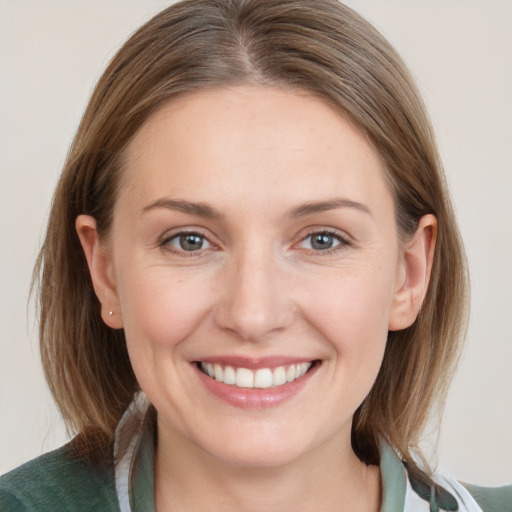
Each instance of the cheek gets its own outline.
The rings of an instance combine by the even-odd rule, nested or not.
[[[308,302],[304,309],[312,322],[318,323],[317,327],[321,326],[335,333],[341,331],[358,338],[357,334],[363,335],[366,331],[369,335],[376,330],[387,332],[387,327],[393,299],[394,287],[394,280],[375,272],[364,269],[358,273],[344,272],[333,272],[323,281],[324,285],[318,287],[320,280],[303,286],[309,293],[303,294],[303,299]]]
[[[303,286],[311,291],[308,295],[304,294],[302,312],[307,319],[329,344],[334,355],[333,360],[337,368],[342,368],[341,375],[351,375],[353,385],[357,383],[367,392],[375,379],[380,367],[387,339],[389,318],[393,299],[394,283],[392,273],[380,272],[378,268],[367,268],[362,272],[332,272],[323,287],[318,287],[318,280],[315,287]]]
[[[138,273],[132,269],[123,283],[120,293],[124,327],[128,346],[132,351],[145,351],[158,352],[178,345],[190,335],[210,309],[211,298],[209,293],[208,280],[178,275],[165,267],[154,267]]]

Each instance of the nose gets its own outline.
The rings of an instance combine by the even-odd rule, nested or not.
[[[286,329],[293,321],[296,313],[296,309],[290,296],[287,292],[287,272],[277,264],[274,258],[267,253],[251,251],[244,254],[234,262],[230,269],[226,273],[226,278],[222,284],[224,288],[220,293],[221,299],[216,310],[216,322],[221,328],[229,330],[235,333],[244,340],[255,342],[264,340],[270,335]]]

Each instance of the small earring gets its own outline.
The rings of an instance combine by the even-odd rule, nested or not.
[[[114,314],[114,310],[110,310],[112,311],[109,311],[109,315],[111,318]]]

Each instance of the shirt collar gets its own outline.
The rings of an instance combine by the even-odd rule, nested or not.
[[[114,445],[115,477],[115,484],[120,508],[120,512],[156,512],[154,500],[154,450],[156,437],[155,412],[142,392],[137,395],[124,414],[116,430]]]
[[[121,512],[156,512],[154,497],[154,453],[156,437],[156,414],[143,393],[139,393],[123,416],[116,430],[114,447],[115,467],[115,482]],[[411,491],[402,461],[386,441],[382,439],[380,449],[381,460],[380,467],[383,494],[380,512],[404,512],[406,497]],[[425,506],[425,512],[430,510],[428,502],[423,502]]]

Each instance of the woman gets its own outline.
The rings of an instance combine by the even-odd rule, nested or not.
[[[404,66],[390,45],[354,12],[335,1],[188,1],[171,6],[139,30],[120,50],[100,80],[82,120],[54,197],[46,238],[39,260],[42,352],[47,380],[66,421],[78,434],[70,444],[1,478],[0,503],[6,510],[282,510],[482,510],[507,510],[511,489],[482,490],[431,474],[416,446],[431,407],[443,397],[465,329],[467,284],[464,256],[431,131],[422,103]]]

